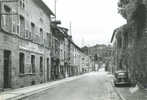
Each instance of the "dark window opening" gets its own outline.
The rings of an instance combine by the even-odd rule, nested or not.
[[[49,82],[49,74],[50,72],[49,69],[50,71],[49,66],[49,58],[47,58],[47,79]]]
[[[22,37],[25,37],[25,20],[23,16],[20,16],[20,33]]]
[[[4,70],[3,68],[4,72],[3,74],[4,78],[3,76],[4,82],[4,88],[11,88],[11,51],[7,50],[4,50],[4,68],[3,66]]]
[[[40,57],[40,72],[43,73],[43,57]]]
[[[6,18],[3,18],[3,20],[4,24],[3,22],[4,26],[6,25],[7,29],[8,27],[7,31],[11,31],[12,27],[11,25],[12,19],[11,15],[10,17],[11,8],[6,5],[4,5],[4,8],[6,15],[4,15],[2,16]]]
[[[31,55],[31,61],[32,73],[35,73],[35,56],[33,55]]]
[[[25,58],[24,53],[19,53],[19,71],[20,73],[24,73],[24,66]]]
[[[5,12],[10,13],[11,12],[11,8],[6,5],[4,5],[4,8]]]
[[[40,37],[43,38],[43,30],[44,29],[40,28]]]
[[[31,33],[34,34],[35,32],[35,24],[33,23],[31,23]]]

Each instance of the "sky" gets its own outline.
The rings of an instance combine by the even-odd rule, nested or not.
[[[96,44],[110,44],[111,37],[113,33],[113,30],[117,28],[126,23],[126,21],[122,18],[120,14],[118,14],[117,5],[118,0],[57,0],[56,7],[57,20],[60,20],[62,24],[60,25],[67,28],[70,28],[70,22],[71,24],[71,32],[73,39],[73,40],[77,45],[81,47],[85,45],[90,46],[92,46]],[[43,0],[54,13],[55,11],[54,0]]]

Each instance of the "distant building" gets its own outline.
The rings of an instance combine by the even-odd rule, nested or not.
[[[72,40],[71,42],[71,46],[69,47],[71,47],[70,51],[71,49],[70,55],[70,59],[71,73],[72,75],[76,75],[80,74],[80,70],[81,72],[80,67],[81,62],[80,64],[81,60],[80,57],[81,59],[81,52],[82,54],[81,48],[79,48]]]
[[[90,58],[94,63],[93,70],[98,70],[101,66],[102,65],[108,63],[109,60],[112,55],[112,48],[109,44],[108,46],[106,45],[101,45],[97,44],[97,45],[90,47],[86,47],[86,46],[82,48],[82,51],[87,54],[88,54],[88,55]]]

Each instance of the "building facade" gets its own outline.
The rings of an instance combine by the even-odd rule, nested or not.
[[[15,1],[17,0],[11,1],[4,0],[1,2],[0,0],[1,12],[0,10],[1,15],[0,36],[0,68],[0,88],[4,89],[7,88],[16,88],[37,84],[42,83],[48,81],[50,78],[50,64],[51,56],[50,58],[51,39],[50,20],[50,16],[53,15],[53,14],[49,8],[41,1],[43,0],[21,0]]]
[[[146,13],[146,9],[147,1],[145,0],[120,0],[118,4],[120,14],[127,20],[127,24],[120,27],[115,30],[114,33],[113,37],[115,37],[115,39],[113,39],[115,44],[115,57],[114,59],[117,69],[123,69],[127,70],[132,81],[132,82],[141,84],[141,85],[145,86],[147,82],[147,71],[146,67],[147,63],[147,54],[146,56],[147,48],[146,43],[147,41],[146,36],[147,38],[146,31],[147,26],[146,21],[147,20]]]

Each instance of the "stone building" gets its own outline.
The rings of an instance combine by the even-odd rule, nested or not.
[[[113,34],[113,37],[115,37],[115,39],[111,38],[116,42],[114,42],[115,48],[114,54],[115,58],[114,59],[115,63],[114,64],[116,65],[117,69],[123,69],[127,70],[132,81],[133,82],[143,84],[141,85],[145,86],[147,82],[147,67],[146,69],[147,63],[147,41],[146,36],[147,38],[147,31],[146,33],[147,26],[146,22],[147,18],[146,13],[147,7],[146,9],[147,3],[147,1],[145,0],[120,0],[118,4],[120,14],[127,20],[127,24],[122,26],[121,27],[116,29]]]
[[[71,46],[70,53],[70,65],[71,71],[71,75],[77,75],[81,73],[80,65],[81,63],[81,56],[82,52],[80,47],[79,47],[72,41],[71,40],[71,44],[70,48]]]
[[[51,56],[51,79],[54,80],[59,78],[60,70],[60,31],[57,25],[58,24],[53,23],[51,24],[52,36],[52,41]]]
[[[51,38],[51,32],[50,27],[52,11],[46,6],[42,0],[14,0],[10,1],[4,0],[0,2],[1,9],[0,14],[1,12],[0,20],[1,18],[0,24],[1,22],[0,29],[0,88],[4,89],[7,88],[17,88],[41,83],[50,80],[50,64],[51,56],[50,58]]]
[[[67,68],[66,68],[64,64],[65,64],[65,60],[66,56],[65,58],[65,52],[67,52],[65,49],[65,39],[68,38],[67,32],[68,34],[68,29],[63,27],[59,27],[60,33],[60,78],[65,78]],[[69,51],[68,50],[68,52],[69,52]]]
[[[70,41],[69,43],[69,35],[66,33],[68,33],[68,29],[67,29],[63,27],[58,26],[54,24],[54,26],[52,23],[52,50],[51,54],[52,60],[51,59],[52,67],[51,65],[52,77],[53,81],[55,79],[57,79],[66,78],[64,77],[69,76],[69,55],[68,53],[70,52],[69,45]]]
[[[65,77],[69,77],[71,73],[70,68],[71,70],[70,65],[70,58],[71,60],[70,55],[71,47],[70,49],[71,44],[70,40],[71,42],[71,36],[66,33],[65,35],[64,42],[65,40],[64,48],[65,52],[64,53],[64,66],[66,70],[65,71]]]

